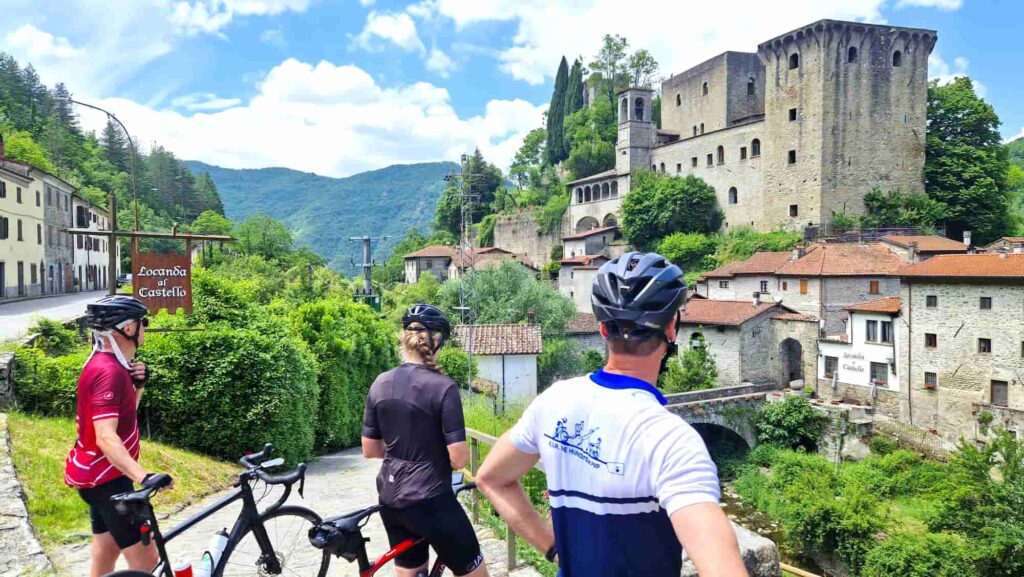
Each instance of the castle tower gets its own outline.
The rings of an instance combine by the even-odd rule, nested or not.
[[[828,223],[833,213],[863,214],[863,197],[874,187],[922,192],[927,101],[927,59],[937,39],[937,32],[929,30],[822,20],[760,44],[757,53],[765,68],[764,191],[763,222],[796,230],[809,223]]]
[[[655,133],[655,124],[652,120],[653,104],[653,91],[647,88],[631,87],[618,92],[618,140],[616,146],[616,171],[620,176],[642,169],[651,169],[651,150],[653,146]]]

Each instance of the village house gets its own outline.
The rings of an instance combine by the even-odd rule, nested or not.
[[[481,324],[477,325],[455,325],[454,337],[457,344],[465,351],[473,355],[478,371],[477,377],[491,386],[495,399],[504,407],[506,403],[527,402],[538,394],[538,356],[542,351],[542,339],[540,327],[536,325],[506,324]]]
[[[45,280],[44,215],[39,184],[30,174],[31,167],[3,158],[3,141],[0,137],[0,300],[40,295],[46,291]]]
[[[591,300],[593,283],[600,266],[609,261],[609,257],[599,255],[595,256],[575,256],[559,260],[561,266],[558,276],[558,288],[560,293],[572,299],[578,313],[592,313],[592,304]]]
[[[981,252],[995,252],[1001,249],[1005,249],[1011,253],[1024,253],[1024,237],[1016,236],[1003,237],[993,242],[977,248]]]
[[[565,334],[567,340],[575,346],[579,351],[594,351],[599,352],[602,356],[606,356],[606,342],[600,333],[600,326],[594,315],[589,313],[577,313],[568,323]]]
[[[966,254],[969,247],[965,244],[952,239],[934,235],[925,235],[907,236],[888,236],[882,237],[880,242],[889,250],[904,260],[910,263],[918,263],[941,254]]]
[[[847,307],[848,316],[845,332],[818,339],[817,395],[826,400],[839,400],[873,406],[882,413],[895,418],[899,417],[901,404],[900,385],[897,360],[901,344],[897,329],[898,319],[901,309],[901,299],[897,297],[885,297]]]
[[[780,285],[773,276],[775,272],[790,261],[794,254],[789,251],[781,252],[757,252],[745,261],[730,263],[709,272],[697,279],[696,290],[698,294],[712,300],[753,300],[755,296],[764,301],[781,300]]]
[[[1020,435],[1024,428],[1024,255],[1003,252],[939,256],[901,270],[902,322],[896,324],[900,345],[897,363],[904,395],[902,417],[913,424],[934,429],[938,434],[952,441],[963,437],[970,440],[984,440],[987,431],[997,426],[1004,426]]]
[[[65,231],[73,226],[73,216],[72,199],[77,189],[73,185],[37,167],[30,167],[30,173],[33,178],[41,182],[42,192],[42,202],[44,206],[44,228],[46,275],[46,294],[57,294],[75,291],[75,279],[73,270],[74,256],[73,237]]]
[[[503,263],[509,261],[518,262],[534,273],[539,272],[532,262],[524,256],[496,247],[478,247],[469,252],[465,252],[457,248],[449,265],[448,278],[458,278],[467,270],[472,267],[478,270],[498,267]]]
[[[108,269],[110,244],[108,238],[103,236],[95,236],[74,235],[73,264],[74,284],[78,290],[89,291],[107,288],[109,281]],[[78,196],[72,196],[72,203],[75,228],[95,230],[110,230],[107,210],[99,207],[87,200]]]
[[[759,384],[772,382],[781,385],[802,386],[803,376],[813,374],[816,355],[815,340],[817,335],[818,319],[812,316],[799,314],[792,309],[773,302],[712,300],[698,298],[688,301],[681,315],[681,325],[676,339],[681,347],[696,347],[701,335],[715,361],[718,372],[717,386],[732,386],[747,383]]]
[[[583,231],[563,238],[563,256],[567,257],[603,255],[608,256],[613,242],[620,237],[618,226],[604,226]]]
[[[409,284],[415,284],[424,272],[431,272],[440,282],[448,279],[448,271],[455,254],[455,248],[443,245],[431,245],[404,256],[405,268],[405,282]]]

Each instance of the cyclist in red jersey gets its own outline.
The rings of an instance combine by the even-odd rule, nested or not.
[[[148,370],[145,364],[130,362],[143,340],[148,321],[146,307],[134,297],[119,295],[102,299],[87,306],[87,323],[94,332],[94,349],[84,367],[77,386],[77,440],[66,461],[65,480],[67,485],[78,490],[81,497],[89,505],[93,536],[91,548],[91,576],[97,577],[113,571],[119,554],[123,554],[131,569],[151,569],[158,560],[156,548],[140,544],[140,525],[118,515],[110,499],[113,495],[134,490],[133,481],[142,483],[149,474],[138,462],[140,441],[137,419],[137,408],[146,384]]]

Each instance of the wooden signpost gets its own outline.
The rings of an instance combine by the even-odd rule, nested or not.
[[[186,314],[192,314],[191,257],[191,251],[187,251],[184,255],[133,252],[132,259],[133,276],[132,281],[134,296],[143,302],[152,315],[163,308],[172,314],[182,308]]]

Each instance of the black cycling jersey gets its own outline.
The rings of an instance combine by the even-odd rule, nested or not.
[[[366,438],[383,440],[386,447],[384,461],[377,479],[377,486],[381,505],[396,508],[410,507],[450,490],[451,468],[447,445],[467,440],[458,386],[452,379],[418,364],[406,363],[379,376],[370,388],[366,404],[362,434]]]

